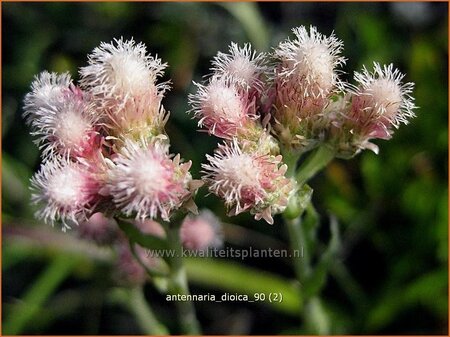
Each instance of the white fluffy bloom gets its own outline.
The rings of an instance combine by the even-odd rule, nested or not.
[[[36,216],[53,225],[55,221],[61,220],[63,224],[63,230],[70,227],[70,222],[78,224],[79,221],[87,220],[87,216],[97,200],[100,184],[95,178],[83,165],[60,158],[43,163],[40,170],[31,178],[32,200],[34,203],[38,204],[42,207],[36,212]]]
[[[58,154],[65,156],[75,156],[84,155],[93,151],[95,147],[95,139],[97,135],[96,124],[99,118],[95,113],[91,102],[85,98],[83,92],[78,88],[71,85],[70,88],[63,88],[60,93],[58,89],[53,89],[53,92],[59,92],[56,99],[52,99],[48,96],[47,102],[38,109],[28,114],[28,119],[32,129],[31,134],[36,137],[35,141],[43,151],[43,155],[44,159],[48,158],[53,155]],[[30,102],[31,98],[25,100]]]
[[[164,220],[168,220],[171,211],[181,206],[184,201],[190,196],[189,185],[191,177],[188,171],[191,165],[191,161],[180,165],[178,156],[171,160],[168,153],[168,147],[160,143],[153,144],[145,147],[128,139],[117,155],[111,168],[108,173],[108,180],[107,187],[117,207],[127,216],[135,215],[136,219],[155,218],[160,215]]]
[[[330,93],[338,82],[338,77],[335,68],[345,63],[345,58],[339,55],[343,48],[343,43],[332,34],[328,37],[318,32],[316,27],[311,26],[309,31],[303,26],[292,29],[297,39],[292,41],[288,40],[281,43],[275,50],[275,55],[281,62],[281,68],[276,76],[279,76],[287,85],[292,86],[293,91],[298,95],[318,97],[325,97]]]
[[[237,87],[235,82],[227,78],[223,78],[213,77],[210,81],[207,86],[196,83],[198,89],[196,95],[189,95],[189,103],[193,106],[194,117],[199,119],[198,125],[206,127],[208,132],[222,138],[230,138],[236,135],[237,130],[243,127],[251,120],[256,118],[255,111],[254,102],[249,100],[248,96],[240,92]]]
[[[243,152],[235,138],[232,142],[221,145],[214,156],[206,155],[210,164],[202,164],[204,174],[203,178],[209,186],[209,190],[224,199],[227,207],[231,209],[230,214],[235,215],[248,210],[258,219],[264,218],[268,223],[273,224],[272,215],[283,211],[287,205],[288,199],[293,189],[293,183],[284,176],[288,166],[281,164],[281,156],[262,155],[257,152],[249,153]]]
[[[31,85],[31,91],[25,96],[24,103],[24,116],[29,124],[32,124],[35,119],[40,116],[39,111],[43,108],[52,107],[60,101],[65,91],[69,89],[70,85],[73,83],[69,73],[58,74],[56,73],[49,73],[48,71],[44,71],[35,77]],[[35,116],[37,112],[39,116]]]
[[[261,76],[267,69],[266,64],[266,55],[262,53],[257,54],[256,51],[252,50],[251,44],[247,43],[241,48],[235,43],[231,43],[229,50],[229,54],[219,52],[212,62],[212,70],[215,76],[233,77],[242,87],[247,88],[253,87],[261,91],[263,85]]]
[[[410,118],[415,117],[414,110],[416,107],[414,103],[414,98],[410,95],[414,88],[414,83],[410,82],[402,84],[402,80],[404,76],[398,69],[394,69],[393,64],[386,65],[382,66],[378,63],[374,62],[374,67],[373,72],[370,72],[364,67],[361,73],[355,72],[354,78],[358,84],[358,86],[354,93],[353,104],[360,112],[360,118],[367,118],[372,120],[377,119],[383,120],[384,122],[398,128],[401,123],[408,124]]]
[[[101,104],[104,107],[119,109],[120,105],[131,99],[139,99],[143,96],[152,97],[157,106],[160,98],[168,84],[156,84],[157,78],[163,75],[163,71],[168,64],[162,62],[159,58],[147,55],[146,48],[143,43],[135,44],[133,39],[125,41],[122,39],[116,39],[110,43],[101,43],[100,47],[95,48],[88,58],[89,65],[80,69],[81,78],[80,83],[81,87],[87,90],[96,97],[103,100]]]

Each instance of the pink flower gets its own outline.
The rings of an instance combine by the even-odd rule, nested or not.
[[[410,82],[404,84],[401,82],[404,76],[398,69],[394,69],[392,64],[382,66],[374,61],[374,69],[371,74],[364,66],[362,73],[355,72],[355,79],[358,83],[356,90],[354,90],[350,111],[348,117],[361,128],[363,133],[368,137],[375,138],[390,139],[393,127],[398,128],[402,122],[404,124],[409,124],[409,119],[415,116],[413,111],[416,107],[414,103],[414,99],[410,96],[414,88],[414,84]]]
[[[281,164],[281,156],[260,155],[256,152],[250,153],[243,152],[235,138],[233,142],[220,145],[214,156],[206,155],[210,164],[202,164],[204,174],[203,178],[209,187],[210,191],[224,199],[227,207],[231,209],[230,214],[235,215],[248,210],[254,215],[257,220],[264,218],[268,223],[273,224],[272,215],[281,212],[286,208],[288,200],[293,189],[293,182],[284,176],[288,166]]]
[[[31,135],[38,137],[35,141],[43,151],[44,159],[57,154],[74,157],[81,156],[96,150],[98,141],[98,134],[96,125],[98,118],[95,113],[91,102],[81,90],[70,83],[69,74],[59,75],[43,72],[32,84],[33,91],[25,96],[25,116],[32,129]]]
[[[89,65],[80,69],[81,80],[80,85],[93,96],[96,103],[97,114],[102,116],[103,122],[111,136],[126,138],[132,138],[137,141],[143,138],[150,140],[164,132],[164,125],[168,117],[161,103],[164,93],[169,88],[168,83],[157,83],[157,79],[162,76],[167,65],[158,58],[147,54],[145,45],[141,43],[137,44],[132,39],[127,41],[121,39],[108,43],[103,43],[89,55]]]
[[[187,249],[196,250],[204,250],[211,247],[219,247],[222,243],[221,225],[219,220],[210,210],[202,210],[199,215],[195,216],[189,215],[183,220],[180,230],[180,237],[182,245]]]
[[[116,246],[117,254],[117,258],[114,270],[115,274],[114,276],[118,283],[128,286],[135,286],[144,284],[148,276],[144,267],[137,261],[132,252],[127,241],[124,240]],[[140,246],[136,245],[135,250],[140,260],[147,268],[151,268],[157,266],[157,258],[149,258],[146,253],[145,249]]]
[[[59,158],[55,160],[50,160],[44,163],[39,171],[31,178],[32,200],[34,203],[39,204],[41,208],[36,212],[36,216],[53,225],[55,221],[61,220],[63,225],[63,231],[70,227],[70,223],[78,224],[81,221],[85,221],[100,198],[98,194],[101,186],[95,175],[91,174],[84,165]]]
[[[140,43],[136,44],[133,39],[125,41],[122,39],[116,39],[110,43],[101,43],[100,47],[95,48],[92,53],[88,57],[88,66],[81,68],[80,73],[81,76],[80,85],[98,99],[101,106],[120,110],[120,104],[125,102],[130,99],[146,96],[158,101],[167,88],[167,84],[156,84],[157,78],[163,75],[163,71],[168,65],[161,62],[159,58],[148,55],[144,44]]]
[[[255,100],[250,98],[246,92],[242,92],[231,78],[223,78],[213,77],[206,86],[196,83],[198,90],[196,94],[189,96],[189,101],[193,108],[194,116],[199,119],[198,125],[207,129],[209,133],[222,138],[228,139],[237,135],[239,131],[254,127],[255,123],[254,121],[257,117],[256,113]]]
[[[108,173],[108,180],[107,187],[115,204],[126,216],[135,215],[136,219],[155,218],[159,216],[168,221],[171,211],[179,208],[191,195],[189,188],[191,177],[188,171],[192,162],[180,164],[179,155],[172,160],[168,153],[168,147],[160,143],[144,146],[130,140],[125,140],[124,146],[118,152]]]
[[[287,148],[294,148],[306,151],[316,146],[318,142],[323,141],[323,124],[324,110],[329,103],[332,95],[342,90],[344,86],[339,80],[336,68],[344,64],[345,60],[340,54],[343,48],[343,43],[332,34],[328,37],[319,33],[315,27],[311,26],[309,32],[304,26],[292,29],[297,39],[283,41],[275,50],[275,55],[279,65],[275,68],[272,80],[273,84],[269,92],[269,99],[266,105],[274,118],[273,126],[279,140]]]
[[[25,105],[24,107],[25,111],[24,115],[27,119],[28,123],[32,124],[36,117],[36,113],[40,114],[39,112],[41,108],[48,108],[58,104],[61,99],[63,99],[63,93],[68,90],[72,82],[71,76],[68,73],[60,74],[44,71],[37,75],[31,85],[32,91],[26,95],[24,101]]]
[[[243,89],[255,89],[259,91],[263,90],[263,81],[262,77],[268,68],[266,65],[266,55],[263,53],[258,54],[252,49],[251,44],[247,43],[241,49],[236,43],[232,43],[229,47],[229,54],[219,52],[212,62],[212,66],[213,76],[218,77],[232,77]]]
[[[327,97],[333,90],[338,82],[338,78],[335,68],[345,63],[345,58],[339,55],[343,47],[343,43],[332,34],[328,38],[317,31],[316,27],[311,26],[309,31],[303,26],[292,29],[297,39],[292,41],[288,39],[280,44],[275,50],[275,56],[280,60],[280,68],[276,70],[276,78],[279,86],[277,89],[282,91],[285,96],[283,97],[286,103],[308,97],[321,98]]]

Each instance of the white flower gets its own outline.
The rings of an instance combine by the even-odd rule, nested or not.
[[[223,77],[232,77],[244,88],[248,88],[252,87],[259,90],[262,90],[262,82],[261,75],[267,71],[266,60],[266,55],[262,53],[257,54],[256,51],[252,50],[251,44],[247,43],[241,48],[235,43],[231,43],[229,50],[229,54],[219,52],[212,62],[213,66],[211,70],[214,72],[214,76]]]
[[[81,87],[87,90],[97,98],[101,99],[100,103],[102,107],[112,108],[116,112],[120,110],[120,106],[131,99],[139,99],[143,96],[150,97],[158,106],[160,98],[168,87],[166,83],[160,84],[156,83],[158,77],[162,76],[167,64],[162,62],[159,58],[147,55],[145,45],[141,43],[135,44],[133,39],[125,41],[121,38],[110,43],[101,43],[100,47],[95,48],[88,58],[89,65],[80,69],[81,78],[80,83]]]
[[[32,91],[25,96],[24,103],[24,116],[31,125],[36,118],[36,112],[40,117],[39,111],[43,108],[49,108],[59,103],[65,91],[69,89],[70,85],[73,83],[69,73],[58,74],[56,73],[49,73],[48,71],[44,71],[37,75],[31,85]]]
[[[31,135],[36,137],[35,143],[43,150],[43,157],[46,159],[54,155],[70,156],[75,157],[91,153],[96,149],[95,142],[98,134],[96,125],[99,117],[96,115],[91,102],[87,99],[81,90],[71,85],[70,88],[52,89],[53,94],[47,97],[47,102],[41,101],[43,103],[40,108],[28,114],[28,120],[31,126]],[[50,97],[57,94],[57,99]],[[26,102],[31,100],[26,98]]]
[[[169,156],[167,146],[160,143],[144,146],[127,139],[124,146],[113,160],[113,164],[108,173],[108,180],[107,187],[116,206],[127,216],[135,215],[136,219],[155,218],[160,215],[167,222],[171,211],[181,206],[186,199],[190,197],[189,184],[191,177],[188,171],[191,165],[191,161],[180,165],[178,156],[172,160]]]
[[[332,34],[328,38],[317,31],[316,27],[311,26],[309,31],[303,26],[292,29],[297,39],[292,41],[288,40],[281,43],[275,50],[275,55],[281,62],[281,69],[277,71],[276,76],[280,78],[280,83],[291,86],[294,91],[297,95],[306,97],[311,96],[316,98],[321,97],[325,97],[331,92],[338,82],[338,78],[335,68],[345,63],[345,58],[339,55],[343,48],[343,43]]]
[[[245,127],[252,120],[256,118],[254,101],[250,101],[248,96],[239,91],[234,81],[229,78],[224,78],[212,77],[207,86],[195,83],[198,89],[196,95],[189,95],[189,103],[193,106],[194,117],[199,119],[198,125],[207,129],[209,133],[222,138],[230,138],[236,135],[238,129]]]
[[[98,199],[98,192],[100,188],[100,183],[96,180],[95,175],[91,174],[83,164],[75,163],[59,157],[54,160],[50,160],[43,164],[40,170],[35,174],[31,180],[32,200],[34,203],[38,204],[42,207],[36,212],[36,216],[53,225],[55,221],[61,220],[63,225],[63,231],[70,227],[71,222],[76,224],[80,221],[86,221],[88,216]]]
[[[401,83],[404,76],[398,69],[394,69],[392,64],[382,66],[378,63],[374,62],[374,71],[370,72],[364,67],[361,73],[355,72],[354,77],[359,86],[354,91],[354,96],[352,102],[354,109],[358,110],[360,119],[374,121],[376,118],[388,127],[391,125],[398,128],[401,123],[408,124],[410,118],[415,117],[414,108],[415,110],[414,98],[410,95],[414,88],[414,83]]]
[[[257,152],[247,153],[242,151],[236,139],[220,146],[214,156],[206,155],[210,164],[202,164],[204,174],[203,178],[209,187],[210,191],[224,199],[227,207],[231,208],[230,215],[236,215],[247,210],[254,214],[257,220],[264,218],[268,223],[273,224],[272,215],[281,212],[286,208],[288,200],[293,189],[293,183],[284,176],[287,169],[286,165],[281,164],[281,156],[262,155]]]

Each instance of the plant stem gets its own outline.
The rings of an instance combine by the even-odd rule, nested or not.
[[[296,177],[299,188],[310,179],[322,169],[334,158],[335,152],[329,145],[324,144],[317,149],[314,153],[310,155],[307,159],[299,168],[296,174]]]
[[[136,287],[130,290],[130,300],[129,307],[133,312],[144,333],[150,335],[169,335],[169,332],[166,327],[159,322],[147,302],[144,295],[142,287]]]
[[[179,228],[172,228],[168,230],[168,239],[175,254],[170,261],[169,290],[170,293],[174,295],[190,295],[189,291],[185,267],[183,263],[182,252],[182,247],[179,238]],[[188,335],[200,335],[200,328],[197,320],[193,303],[190,301],[180,300],[182,301],[175,301],[176,306],[178,313],[182,333]]]
[[[302,251],[301,258],[294,257],[293,262],[297,278],[300,284],[306,289],[312,273],[311,254],[309,250],[314,247],[314,242],[308,242],[313,235],[308,235],[308,228],[302,225],[301,220],[306,206],[301,204],[299,194],[291,199],[290,204],[283,217],[287,227],[292,251]],[[288,167],[287,175],[296,178],[298,189],[297,193],[301,193],[303,187],[307,182],[310,179],[328,164],[334,157],[335,151],[325,143],[312,153],[300,166],[295,173],[298,157],[289,153],[283,153],[283,157]],[[303,318],[304,326],[308,333],[319,334],[325,334],[329,333],[329,319],[318,296],[312,296],[305,293],[305,314]],[[315,230],[311,226],[309,231]]]
[[[304,229],[301,223],[301,215],[295,219],[284,219],[287,226],[290,242],[291,249],[296,251],[300,251],[301,253],[298,257],[294,257],[293,260],[295,270],[297,278],[301,284],[307,278],[310,273],[310,256],[306,242],[305,238]]]
[[[22,299],[7,318],[3,326],[3,333],[6,335],[13,335],[22,334],[24,330],[36,316],[48,298],[54,293],[57,288],[70,274],[79,261],[74,256],[59,254],[54,258],[26,292]]]

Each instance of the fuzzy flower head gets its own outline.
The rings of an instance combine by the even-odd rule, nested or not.
[[[165,110],[162,104],[158,103],[156,106],[151,98],[145,96],[138,100],[131,99],[126,102],[116,114],[109,114],[106,122],[105,123],[111,136],[123,139],[127,138],[137,141],[151,141],[156,138],[165,138],[160,136],[165,134],[164,127],[168,119],[169,115]]]
[[[81,221],[87,220],[87,216],[99,200],[98,192],[101,186],[97,179],[81,164],[62,159],[51,160],[44,163],[39,172],[36,173],[31,180],[32,197],[32,201],[42,207],[36,213],[37,217],[53,225],[56,221],[61,220],[64,232],[69,227],[71,222],[77,224]]]
[[[343,43],[332,34],[328,37],[323,35],[317,31],[316,27],[311,26],[309,31],[303,26],[292,29],[297,39],[292,41],[288,39],[280,44],[275,50],[275,55],[280,61],[280,68],[277,72],[276,76],[280,78],[280,82],[282,86],[286,86],[294,94],[306,97],[310,96],[315,97],[326,97],[332,91],[338,80],[338,78],[335,68],[345,63],[345,59],[339,55],[343,47]]]
[[[43,94],[38,103],[32,104],[32,101],[38,101],[38,94],[34,91],[26,96],[25,101],[25,114],[32,129],[31,134],[36,137],[35,141],[43,151],[44,158],[57,154],[64,156],[74,157],[87,155],[92,153],[96,149],[99,138],[96,125],[98,118],[94,111],[92,103],[80,89],[70,84],[69,87],[56,86],[51,90],[47,88],[46,90],[53,93],[46,96],[48,100],[44,103]],[[33,83],[32,87],[37,88],[42,78],[47,78],[45,73]],[[55,74],[52,79],[57,82],[58,78]],[[67,77],[63,76],[59,80],[61,81]]]
[[[124,146],[114,159],[108,174],[108,181],[107,186],[116,206],[127,216],[135,215],[136,219],[155,218],[160,215],[167,222],[171,211],[180,207],[192,195],[189,189],[191,177],[188,171],[192,162],[180,164],[180,159],[178,155],[172,160],[168,154],[168,148],[164,144],[158,143],[144,147],[140,144],[127,140]]]
[[[358,84],[353,96],[350,117],[353,121],[361,126],[368,137],[375,138],[389,139],[391,137],[392,127],[397,128],[402,124],[408,124],[410,118],[415,116],[414,111],[415,107],[414,100],[410,95],[414,89],[414,84],[410,82],[403,84],[401,80],[405,77],[398,69],[394,69],[392,64],[382,66],[374,61],[374,69],[371,73],[364,67],[361,73],[355,72],[355,79]]]
[[[183,247],[193,250],[204,250],[211,247],[218,247],[222,245],[222,241],[221,224],[218,218],[210,211],[205,209],[200,212],[198,216],[188,215],[183,221],[180,230],[180,239]]]
[[[235,81],[229,78],[223,78],[213,77],[207,86],[196,83],[198,90],[196,94],[189,97],[190,103],[193,107],[194,117],[199,119],[198,125],[207,129],[209,133],[221,138],[229,139],[237,135],[239,131],[249,127],[253,127],[256,116],[254,100],[251,100],[246,94],[239,91]]]
[[[230,215],[235,215],[248,210],[254,215],[257,220],[264,218],[268,223],[273,224],[272,215],[283,211],[286,207],[288,200],[293,189],[293,183],[284,176],[288,166],[281,164],[281,156],[261,155],[257,153],[249,153],[243,152],[235,138],[233,142],[222,144],[213,156],[206,155],[210,164],[203,164],[204,181],[209,185],[209,190],[225,200],[225,204],[230,209]]]
[[[215,76],[222,77],[233,77],[242,88],[254,88],[261,92],[263,83],[261,77],[267,70],[265,56],[263,53],[258,54],[252,49],[251,44],[246,44],[241,48],[235,43],[231,43],[229,50],[229,54],[219,52],[212,62],[212,70]]]
[[[99,110],[104,113],[115,114],[120,113],[124,105],[132,101],[141,100],[145,100],[147,104],[153,107],[159,107],[160,102],[164,92],[168,87],[166,83],[156,84],[158,77],[163,76],[163,71],[167,65],[158,58],[147,54],[145,45],[141,43],[136,44],[133,39],[125,41],[121,38],[110,43],[101,43],[100,47],[95,48],[92,53],[88,57],[88,66],[81,68],[80,73],[81,76],[80,85],[95,97],[99,103]]]
[[[72,79],[68,73],[59,74],[55,73],[49,73],[48,71],[44,71],[37,75],[31,85],[31,91],[26,96],[24,102],[25,103],[24,110],[24,117],[26,117],[29,124],[32,124],[36,118],[35,114],[38,113],[38,117],[41,108],[48,108],[53,106],[63,99],[64,92],[67,91],[72,83]]]

